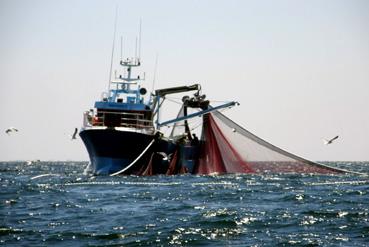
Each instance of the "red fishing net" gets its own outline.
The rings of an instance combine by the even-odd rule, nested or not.
[[[324,173],[328,174],[337,173],[344,173],[345,171],[333,168],[307,160],[285,151],[265,141],[238,125],[218,111],[205,115],[204,119],[202,139],[203,143],[199,161],[195,173],[200,174],[223,173],[265,173],[269,172],[276,173]]]

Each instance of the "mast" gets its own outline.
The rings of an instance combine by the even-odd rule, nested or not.
[[[109,95],[108,102],[117,102],[118,95],[122,93],[125,94],[135,94],[134,100],[132,96],[127,96],[127,101],[124,103],[137,104],[142,103],[142,99],[141,95],[143,95],[146,93],[146,89],[140,87],[139,82],[145,79],[145,73],[143,77],[139,76],[141,75],[134,76],[133,71],[134,68],[141,66],[141,62],[139,57],[135,56],[136,57],[129,57],[125,59],[120,59],[120,65],[124,68],[123,73],[118,76],[120,77],[115,77],[115,80],[111,80],[109,83]],[[113,88],[112,84],[116,84]],[[121,41],[122,44],[122,38]]]
[[[135,41],[135,53],[134,57],[129,57],[123,60],[123,39],[121,36],[121,45],[120,64],[123,68],[124,66],[123,75],[119,75],[119,78],[115,77],[115,81],[111,80],[112,67],[116,32],[117,15],[116,13],[114,32],[114,37],[113,42],[111,63],[110,72],[108,91],[108,102],[117,102],[120,93],[127,94],[133,94],[136,96],[134,97],[127,95],[127,99],[125,103],[132,104],[139,104],[143,103],[142,95],[146,94],[146,89],[140,87],[139,83],[141,80],[145,80],[145,73],[142,79],[139,74],[135,77],[133,76],[132,69],[141,65],[141,31],[142,25],[140,19],[139,28],[139,35]],[[111,86],[115,83],[115,87]],[[122,103],[122,100],[119,101]]]
[[[136,103],[136,104],[141,103],[142,99],[141,95],[143,95],[146,93],[146,89],[140,87],[139,82],[146,79],[139,76],[141,75],[133,76],[133,68],[139,67],[141,64],[140,60],[137,56],[133,58],[126,58],[125,60],[121,60],[120,63],[121,66],[124,67],[123,71],[123,75],[119,75],[119,77],[114,80],[110,81],[109,86],[109,102],[116,102],[117,98],[120,93],[130,94],[134,94],[136,99],[132,102],[132,98],[128,99],[127,103]],[[116,87],[112,87],[111,84],[115,84]]]

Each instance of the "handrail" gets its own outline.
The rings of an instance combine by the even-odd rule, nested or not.
[[[154,129],[153,121],[150,119],[145,119],[145,114],[139,113],[120,112],[108,111],[98,111],[97,114],[93,114],[87,111],[84,114],[84,126],[98,126],[121,127],[126,127],[144,129]],[[110,124],[113,123],[113,126]]]

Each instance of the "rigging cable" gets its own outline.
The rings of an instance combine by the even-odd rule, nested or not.
[[[156,53],[156,57],[155,61],[154,72],[153,79],[152,88],[151,92],[154,92],[156,80],[157,71],[158,59],[158,53]]]
[[[137,158],[126,167],[117,172],[114,173],[109,176],[115,176],[120,174],[124,172],[133,166],[147,151],[153,144],[155,141],[155,139],[153,139],[149,144]]]

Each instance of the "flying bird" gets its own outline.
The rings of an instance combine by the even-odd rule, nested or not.
[[[324,139],[323,140],[325,145],[332,144],[334,140],[338,139],[339,136],[337,136],[333,137],[333,138],[328,140]]]
[[[75,140],[76,138],[76,136],[78,132],[78,128],[75,128],[74,132],[71,137],[71,140]]]
[[[169,160],[169,156],[164,152],[157,152],[157,154],[159,154],[162,158],[163,161],[165,161]]]
[[[9,128],[5,130],[5,133],[9,135],[13,132],[19,132],[17,131],[19,130],[14,127],[9,127]]]

